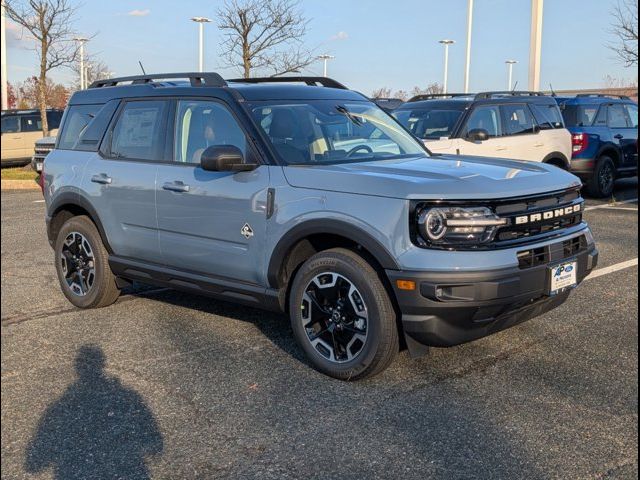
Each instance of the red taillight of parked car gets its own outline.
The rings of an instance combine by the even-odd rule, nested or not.
[[[589,141],[588,139],[588,135],[584,133],[576,133],[572,135],[572,152],[574,156],[583,152],[587,149]]]

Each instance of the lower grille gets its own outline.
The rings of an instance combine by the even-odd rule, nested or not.
[[[587,250],[588,244],[585,236],[581,235],[572,239],[542,247],[522,251],[517,253],[518,263],[520,269],[527,269],[542,265],[546,265],[553,262],[559,262],[572,257]]]

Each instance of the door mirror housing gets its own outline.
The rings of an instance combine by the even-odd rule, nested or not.
[[[228,171],[232,172],[251,171],[257,168],[259,164],[253,163],[244,163],[244,157],[242,152],[238,147],[230,145],[219,145],[207,147],[201,154],[200,163],[202,169],[206,171]]]
[[[480,142],[488,140],[490,137],[488,130],[478,128],[477,129],[473,129],[468,132],[466,136],[466,139],[473,142]]]

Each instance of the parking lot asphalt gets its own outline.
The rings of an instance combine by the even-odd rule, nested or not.
[[[605,479],[638,477],[638,269],[636,265],[586,280],[561,308],[496,335],[451,349],[432,349],[429,355],[412,361],[404,351],[387,371],[371,380],[349,384],[328,378],[308,367],[283,316],[169,290],[140,288],[126,293],[113,307],[83,312],[70,306],[59,290],[43,222],[44,206],[39,192],[3,192],[1,249],[2,385],[2,478],[259,478],[263,479],[476,478]],[[607,201],[589,200],[586,214],[601,251],[599,270],[638,258],[637,199],[637,179],[619,182],[615,199],[629,202],[609,207]]]

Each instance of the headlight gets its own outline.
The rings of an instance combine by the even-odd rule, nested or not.
[[[493,211],[486,207],[463,208],[459,207],[425,207],[417,212],[417,225],[420,236],[427,246],[431,245],[443,247],[452,246],[471,246],[484,244],[492,241],[498,228],[507,224],[508,220],[497,216]]]

